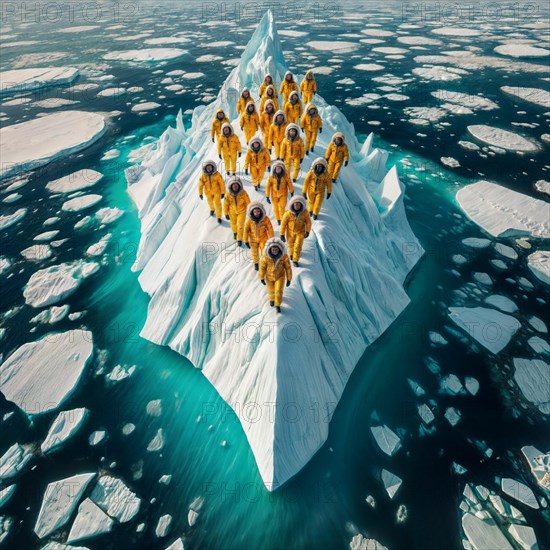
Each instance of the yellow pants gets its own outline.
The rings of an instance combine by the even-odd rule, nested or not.
[[[256,130],[245,126],[244,128],[244,132],[246,141],[247,144],[254,135],[256,132]]]
[[[287,196],[272,197],[272,204],[276,219],[280,222],[284,213],[286,206],[287,200]]]
[[[280,151],[282,143],[282,141],[280,142],[275,141],[274,144],[275,158],[280,158]]]
[[[328,172],[331,177],[333,180],[337,179],[343,164],[343,161],[338,161],[336,162],[330,161],[328,167]]]
[[[262,172],[258,167],[251,165],[250,166],[250,173],[251,177],[254,187],[258,187],[261,183],[264,177],[265,173],[265,168]]]
[[[294,180],[298,177],[300,170],[300,158],[297,157],[293,159],[286,158],[288,159],[285,159],[285,164],[288,175],[289,174],[291,173],[291,165],[293,165],[292,179]]]
[[[206,194],[206,196],[210,210],[215,211],[217,219],[222,217],[222,213],[221,196],[218,194]]]
[[[292,261],[297,262],[299,261],[305,236],[305,233],[289,233],[287,238],[289,255]]]
[[[324,198],[324,193],[313,193],[309,192],[308,195],[308,209],[312,214],[317,215],[319,214]]]
[[[269,140],[269,131],[265,132],[263,132],[263,139],[264,147],[269,151],[271,148],[271,143]]]
[[[271,280],[266,277],[266,283],[268,295],[270,301],[274,301],[275,306],[281,306],[283,299],[283,293],[286,280],[286,276],[285,275],[275,280]]]
[[[260,259],[261,254],[265,246],[266,241],[254,242],[250,242],[252,261],[254,264],[258,264]]]
[[[238,214],[230,214],[230,221],[232,232],[237,234],[237,240],[243,241],[244,226],[246,217],[246,211]]]
[[[313,97],[313,93],[311,92],[305,92],[302,96],[302,100],[304,105],[306,105],[312,102]]]
[[[223,158],[225,166],[226,172],[232,173],[236,173],[237,158],[236,154],[235,156],[229,155],[223,155]]]
[[[305,129],[306,142],[305,147],[307,151],[314,148],[315,146],[318,134],[318,130],[309,130]]]

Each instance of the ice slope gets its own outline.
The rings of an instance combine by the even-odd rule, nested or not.
[[[142,337],[186,356],[208,379],[240,418],[266,487],[271,490],[281,485],[303,468],[327,438],[330,419],[349,377],[365,349],[381,335],[410,302],[402,283],[423,252],[407,222],[403,202],[403,190],[395,169],[380,172],[385,155],[371,146],[372,136],[362,145],[356,139],[353,126],[336,107],[328,105],[319,95],[315,98],[325,125],[315,152],[322,155],[334,131],[345,133],[352,157],[351,165],[344,169],[305,246],[300,268],[294,270],[294,279],[286,292],[282,315],[268,305],[265,288],[259,282],[244,248],[238,250],[226,221],[220,227],[209,214],[207,205],[198,198],[197,183],[203,160],[218,157],[210,139],[209,126],[217,108],[222,107],[235,119],[235,103],[241,88],[247,85],[253,92],[267,71],[279,82],[287,66],[270,11],[263,18],[236,66],[223,84],[217,99],[211,105],[198,107],[193,113],[191,129],[184,129],[180,111],[175,128],[169,127],[155,144],[146,145],[132,154],[139,164],[127,169],[129,192],[138,208],[141,222],[141,238],[134,270],[141,271],[138,282],[151,297]],[[296,187],[300,192],[304,176],[316,154],[304,160],[304,170]],[[264,200],[245,178],[245,187],[253,200]],[[232,124],[245,144],[236,119]]]

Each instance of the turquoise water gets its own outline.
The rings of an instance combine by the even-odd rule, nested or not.
[[[504,126],[516,116],[504,99],[501,111],[449,118],[451,128],[417,128],[402,120],[396,104],[381,112],[346,105],[333,82],[350,75],[366,90],[374,86],[369,74],[352,69],[354,62],[343,61],[331,75],[319,77],[325,99],[340,105],[363,139],[371,129],[381,134],[376,145],[393,151],[389,164],[399,163],[406,190],[406,206],[411,226],[427,252],[406,283],[411,305],[361,359],[334,414],[327,443],[297,477],[275,493],[266,492],[239,421],[203,376],[184,358],[138,337],[147,315],[148,300],[131,269],[140,235],[137,213],[128,196],[123,172],[128,154],[150,136],[157,137],[174,121],[178,107],[186,111],[196,106],[200,91],[191,87],[183,94],[167,98],[156,112],[140,117],[130,113],[125,99],[80,98],[80,108],[101,111],[122,110],[123,114],[113,119],[107,136],[83,153],[32,176],[17,204],[37,211],[2,234],[2,255],[15,259],[42,229],[42,221],[56,212],[64,200],[45,191],[44,182],[81,168],[94,168],[106,175],[92,190],[104,196],[99,206],[117,206],[126,213],[103,232],[72,229],[82,213],[63,213],[59,238],[70,237],[50,263],[77,259],[108,230],[113,233],[102,269],[66,301],[73,311],[86,311],[82,322],[93,332],[95,346],[106,353],[102,373],[88,376],[66,408],[85,406],[91,411],[87,425],[54,459],[35,458],[36,468],[19,478],[17,494],[1,513],[20,520],[4,545],[9,548],[40,548],[32,530],[47,482],[85,471],[107,470],[122,478],[143,500],[140,513],[130,524],[117,526],[111,534],[86,543],[89,548],[165,548],[176,536],[183,535],[189,548],[271,549],[296,548],[346,548],[357,531],[375,538],[390,548],[446,549],[461,547],[459,500],[466,480],[496,489],[495,476],[529,478],[518,458],[521,445],[529,444],[544,448],[548,441],[548,422],[535,412],[521,409],[515,393],[507,386],[505,369],[512,357],[527,356],[526,327],[497,359],[463,342],[444,329],[454,292],[472,280],[473,271],[490,272],[495,281],[492,291],[509,296],[519,304],[522,326],[530,314],[545,319],[549,290],[538,285],[529,293],[504,279],[528,275],[524,252],[520,250],[520,260],[501,274],[488,263],[497,256],[492,248],[470,253],[471,260],[460,268],[450,260],[454,254],[465,253],[462,238],[486,236],[455,206],[454,191],[480,174],[535,196],[531,183],[547,170],[543,153],[531,158],[508,155],[485,159],[464,151],[461,169],[453,173],[440,167],[439,156],[458,156],[456,145],[466,122],[498,120]],[[200,23],[197,7],[162,14],[149,10],[145,17],[125,22],[127,35],[151,28],[156,36],[198,30],[205,35],[183,46],[191,55],[161,66],[164,73],[177,68],[205,72],[201,89],[216,88],[231,68],[215,63],[195,64],[192,58],[217,51],[205,47],[208,40],[232,40],[244,46],[253,29],[231,30],[229,37]],[[50,25],[13,26],[19,41],[33,36],[39,44],[11,48],[2,61],[3,70],[17,65],[25,54],[66,51],[62,63],[97,63],[98,50],[132,47],[113,38],[123,30],[45,39],[49,29],[68,25],[66,20]],[[24,304],[21,289],[37,266],[19,259],[2,279],[2,312],[21,307],[1,324],[9,330],[1,345],[5,357],[25,341],[33,341],[52,328],[40,324],[32,334],[30,320],[37,312]],[[98,71],[114,75],[107,85],[143,85],[146,89],[139,97],[155,101],[164,90],[153,70],[115,63]],[[1,424],[0,454],[14,442],[34,443],[42,441],[52,417],[41,418],[33,425],[17,414]],[[443,373],[475,377],[481,384],[476,397],[439,395],[439,380],[427,367],[437,364]],[[423,435],[408,378],[416,380],[437,403],[436,432]],[[404,449],[391,459],[381,454],[369,432],[376,418],[393,428],[402,437]],[[354,24],[334,21],[306,26],[310,40],[327,39],[333,31],[352,33]],[[541,549],[547,545],[548,515],[517,505],[537,532]],[[378,477],[383,467],[404,478],[396,499],[389,501]],[[32,116],[44,109],[27,104],[2,107],[11,124]],[[104,377],[117,364],[138,367],[133,376],[116,384],[107,383]],[[167,513],[173,516],[171,535],[161,542],[153,534],[159,517]],[[389,29],[401,22],[399,9],[373,14],[372,20]],[[188,507],[196,497],[204,497],[204,505],[195,527],[187,526]],[[456,406],[462,414],[462,421],[453,429],[442,416],[446,406]],[[149,453],[145,449],[160,427],[166,440],[160,453]],[[296,58],[303,39],[284,38],[290,66]],[[88,434],[97,429],[105,429],[109,438],[97,447],[88,446]],[[543,109],[522,103],[526,121],[544,120]],[[484,459],[471,440],[483,440],[495,451],[492,459]],[[163,412],[159,418],[146,415],[146,404],[161,398]],[[421,86],[406,89],[412,106],[427,97]],[[444,346],[430,345],[429,331],[440,331],[449,342]],[[333,52],[315,52],[318,64],[330,66]],[[121,154],[116,160],[100,161],[102,153],[115,147]],[[395,514],[400,504],[407,506],[407,520],[398,524]],[[520,76],[525,85],[543,86],[538,76]],[[469,469],[462,477],[451,472],[453,461]],[[57,331],[75,328],[67,318],[54,326]],[[132,434],[124,437],[121,427],[130,422],[137,426]],[[62,97],[62,90],[43,92],[40,97]],[[168,487],[157,482],[163,474],[173,475]],[[539,136],[539,128],[522,128],[527,135]],[[377,500],[375,510],[364,501],[368,494]],[[396,60],[395,74],[411,61]],[[14,406],[1,402],[0,415],[12,410]],[[238,50],[231,47],[224,57],[238,57]],[[348,13],[365,7],[347,3]],[[367,124],[372,119],[385,121],[380,127]],[[136,526],[143,521],[146,530],[136,534]],[[15,207],[2,204],[2,213]]]

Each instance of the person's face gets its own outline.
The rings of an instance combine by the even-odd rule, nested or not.
[[[267,95],[269,96],[273,96],[273,92],[274,93],[272,88],[268,88],[267,91]]]
[[[295,138],[297,134],[296,130],[293,128],[289,131],[289,135],[291,138]]]
[[[343,142],[341,138],[339,137],[335,139],[335,142],[337,146],[341,146]]]
[[[284,119],[283,115],[278,115],[277,118],[277,122],[280,124],[282,124]]]
[[[248,90],[244,90],[246,91],[243,91],[243,97],[248,98],[249,96],[250,95]]]
[[[207,165],[205,169],[208,174],[209,174],[213,172],[213,168],[211,164]]]
[[[253,113],[254,109],[253,105],[249,104],[249,106],[247,108],[248,113]]]
[[[232,191],[236,193],[240,188],[239,184],[235,182],[231,186]]]
[[[279,255],[280,251],[279,247],[277,246],[272,246],[270,249],[271,254],[274,256],[275,256]]]
[[[272,104],[268,104],[266,108],[266,110],[268,113],[272,113],[274,109],[274,108]]]
[[[277,175],[281,175],[283,171],[282,168],[283,167],[277,166],[275,169],[275,174]]]
[[[309,111],[309,115],[312,116],[314,116],[316,114],[316,110],[314,109],[310,109]]]
[[[252,145],[252,149],[257,152],[260,148],[260,144],[258,142],[254,142]]]
[[[320,174],[324,171],[324,167],[321,165],[316,165],[314,170],[316,174]]]
[[[293,203],[293,210],[295,211],[299,211],[301,209],[301,205],[300,204],[296,202],[297,203]]]
[[[313,75],[312,73],[308,73],[306,76],[307,79],[309,80],[313,79]]]
[[[252,212],[254,217],[257,218],[259,218],[261,215],[261,210],[258,208],[254,208]]]
[[[266,75],[265,81],[266,83],[271,84],[272,82],[272,77],[268,75],[267,77]]]
[[[293,75],[289,74],[287,75],[286,76],[286,80],[290,82],[292,80],[292,76]]]
[[[220,120],[222,120],[224,117],[225,116],[223,112],[219,112],[217,115],[217,118]]]
[[[229,128],[224,128],[223,133],[225,137],[226,135],[226,137],[230,135],[231,131]]]
[[[298,97],[296,95],[292,95],[290,99],[293,104],[294,104],[298,101]]]

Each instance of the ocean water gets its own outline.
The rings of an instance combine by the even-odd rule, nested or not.
[[[43,545],[32,532],[47,483],[82,472],[108,471],[123,479],[142,500],[141,512],[129,523],[115,526],[112,533],[81,543],[90,549],[165,548],[178,536],[184,536],[187,549],[274,549],[347,548],[355,533],[375,538],[390,549],[462,549],[459,505],[465,483],[480,484],[498,492],[497,476],[521,479],[537,491],[519,451],[526,444],[547,451],[550,433],[547,418],[524,402],[516,387],[509,383],[512,357],[540,358],[526,343],[533,333],[526,321],[532,314],[547,321],[549,291],[527,270],[527,251],[516,246],[518,260],[501,258],[492,246],[481,250],[465,247],[463,238],[487,236],[462,213],[454,199],[456,189],[478,179],[487,179],[546,201],[533,184],[548,177],[548,144],[540,137],[548,131],[549,109],[511,98],[499,90],[504,85],[548,89],[548,74],[514,64],[548,65],[548,58],[517,59],[501,56],[509,65],[465,68],[458,78],[448,82],[425,79],[411,71],[429,64],[414,58],[454,50],[496,57],[493,48],[506,41],[549,47],[548,12],[546,3],[483,5],[467,10],[456,5],[355,2],[311,6],[282,4],[273,10],[289,66],[300,72],[315,66],[321,96],[340,107],[363,140],[372,130],[377,134],[376,145],[391,151],[388,167],[396,163],[406,187],[405,202],[410,223],[426,252],[406,283],[411,305],[362,357],[332,418],[328,441],[306,467],[284,487],[273,493],[266,492],[239,421],[203,376],[184,357],[139,338],[149,303],[131,269],[139,240],[138,213],[127,195],[124,174],[132,151],[162,134],[181,108],[188,123],[193,108],[212,100],[248,41],[263,11],[258,6],[236,13],[235,3],[124,3],[91,3],[86,10],[73,4],[39,5],[37,12],[20,4],[2,4],[2,70],[39,66],[78,66],[82,74],[74,84],[24,95],[18,105],[5,98],[0,108],[3,125],[14,124],[44,113],[74,108],[110,114],[107,134],[86,150],[31,173],[15,204],[1,203],[2,215],[26,206],[30,211],[22,221],[1,232],[2,253],[13,265],[1,276],[1,325],[7,332],[0,343],[4,358],[21,345],[54,330],[63,331],[84,324],[92,333],[101,358],[64,408],[88,407],[91,415],[82,430],[54,457],[35,456],[33,467],[17,479],[17,492],[0,513],[16,521],[2,546],[17,549],[35,549]],[[522,327],[508,347],[496,357],[456,334],[446,308],[465,302],[454,291],[479,287],[472,274],[489,272],[494,284],[484,294],[503,294],[517,303]],[[42,267],[82,258],[87,248],[109,231],[113,234],[98,272],[65,301],[73,312],[86,312],[77,324],[66,318],[53,326],[30,322],[38,311],[26,305],[21,291],[33,272]],[[106,228],[74,230],[74,224],[89,212],[63,212],[55,225],[45,229],[44,220],[57,214],[65,199],[44,189],[49,181],[83,168],[101,171],[105,177],[90,191],[103,195],[98,207],[119,207],[125,214]],[[463,147],[469,124],[488,124],[512,130],[540,143],[540,153],[529,155]],[[465,92],[493,100],[499,109],[459,114],[437,112],[438,122],[413,124],[406,108],[440,106],[431,93],[438,90]],[[148,39],[183,37],[187,42],[157,46],[183,48],[189,53],[168,62],[132,63],[102,59],[107,52],[144,47]],[[40,445],[54,416],[49,413],[31,423],[17,411],[0,424],[0,455],[15,442]],[[24,260],[19,252],[34,243],[33,237],[48,229],[60,229],[57,239],[67,238],[50,259],[35,263]],[[405,448],[391,458],[380,453],[369,428],[380,421],[398,432]],[[453,396],[440,393],[440,377],[449,374],[475,377],[481,385],[477,396]],[[419,402],[406,379],[416,380],[435,403],[435,432],[426,434],[416,409]],[[549,515],[514,502],[535,530],[541,548],[549,548]],[[404,480],[394,500],[388,499],[379,476],[384,467]],[[104,377],[117,365],[136,366],[133,376],[114,384]],[[170,535],[160,540],[154,534],[159,517],[166,513],[173,517]],[[118,86],[144,89],[110,98],[97,97],[98,90]],[[451,26],[476,30],[475,36],[447,36],[430,31]],[[188,526],[189,505],[200,496],[205,500],[196,525]],[[405,33],[439,40],[437,44],[404,44],[396,39]],[[170,77],[182,90],[167,90],[166,72],[203,73],[196,78]],[[143,100],[158,102],[160,107],[144,114],[132,113],[131,106]],[[147,452],[147,446],[161,427],[165,443],[160,452]],[[453,428],[442,415],[449,406],[459,409],[462,420]],[[93,430],[106,430],[107,440],[92,448],[87,441]],[[163,410],[159,418],[146,413],[147,404],[160,398]],[[451,170],[440,162],[441,157],[455,158],[461,166]],[[76,101],[47,107],[38,103],[49,98]],[[357,64],[383,64],[383,70],[357,70]],[[441,333],[447,344],[434,345],[429,332]],[[488,459],[474,442],[483,442],[494,451]],[[75,91],[74,85],[94,82],[99,88]],[[406,505],[407,520],[397,522],[398,506]],[[100,160],[111,148],[121,152],[116,159]],[[374,52],[377,47],[403,48],[401,53]],[[503,259],[508,269],[498,271],[490,260]],[[136,431],[125,437],[121,427],[133,422]],[[453,461],[468,469],[462,476],[453,472]],[[518,285],[520,276],[532,281],[532,290]],[[2,400],[0,416],[16,409]],[[366,94],[379,94],[358,105],[353,100]],[[67,34],[63,29],[86,26],[95,28]],[[460,267],[451,258],[459,253],[468,259]],[[546,243],[530,239],[533,249],[549,248]],[[168,486],[158,482],[163,474],[173,476]],[[369,494],[377,501],[374,510],[365,500]],[[384,94],[406,95],[397,102]],[[342,51],[335,41],[350,42]]]

